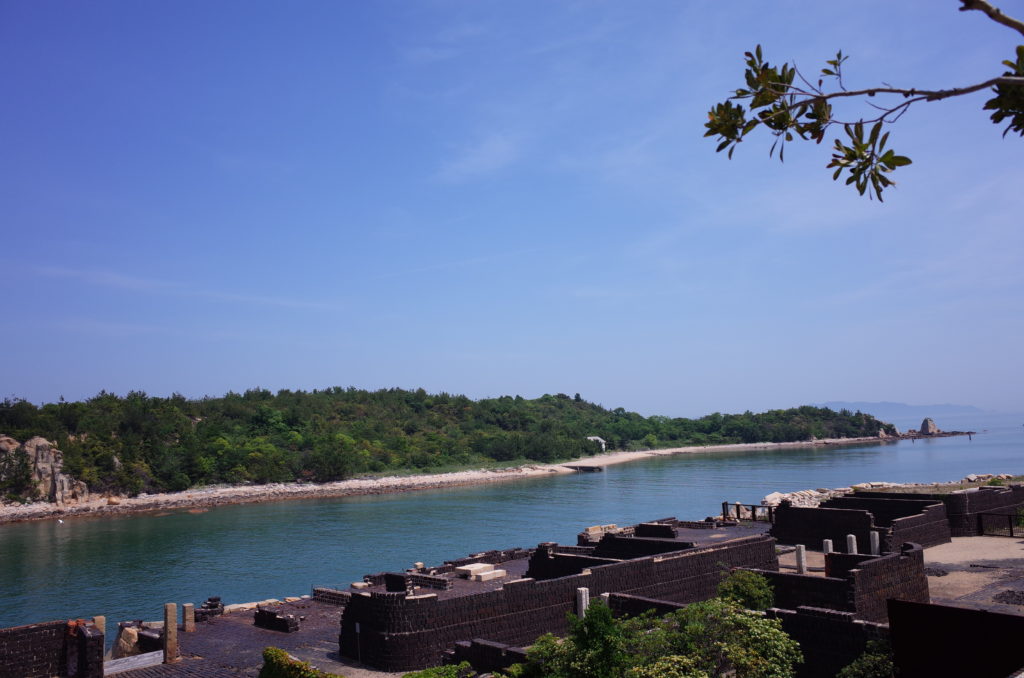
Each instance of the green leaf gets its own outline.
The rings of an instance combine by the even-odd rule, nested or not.
[[[875,144],[877,140],[883,124],[882,121],[878,121],[873,127],[870,133],[869,142],[872,146]]]
[[[907,165],[912,164],[912,160],[908,157],[904,156],[894,156],[891,161],[894,166],[898,167]]]

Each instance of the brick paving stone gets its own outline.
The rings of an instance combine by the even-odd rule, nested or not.
[[[242,611],[211,618],[208,622],[196,622],[196,632],[179,634],[179,642],[183,659],[178,663],[124,672],[116,675],[125,678],[256,678],[263,663],[262,654],[264,648],[270,646],[278,647],[324,671],[344,675],[348,678],[386,678],[403,675],[377,671],[338,656],[338,637],[342,608],[308,599],[275,606],[284,614],[293,614],[301,618],[299,631],[291,633],[267,630],[253,625],[254,611]]]

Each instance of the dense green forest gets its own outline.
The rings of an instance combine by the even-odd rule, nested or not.
[[[0,405],[0,432],[21,441],[37,435],[55,442],[64,453],[65,471],[86,482],[91,490],[133,493],[180,490],[200,484],[297,481],[331,481],[363,474],[525,461],[551,462],[600,452],[599,444],[585,440],[589,436],[601,436],[611,449],[649,449],[695,444],[805,440],[810,438],[872,436],[895,429],[869,415],[811,407],[732,415],[712,414],[698,419],[647,417],[619,408],[612,410],[563,393],[532,399],[508,396],[474,401],[464,396],[395,389],[372,391],[338,387],[310,392],[254,390],[191,401],[178,394],[165,399],[134,391],[123,397],[104,392],[82,402],[59,402],[39,406],[21,399],[5,399]],[[24,476],[12,467],[6,474],[0,466],[0,496],[24,492]]]

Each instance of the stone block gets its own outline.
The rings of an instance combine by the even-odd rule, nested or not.
[[[477,581],[488,581],[506,576],[507,572],[505,570],[497,569],[489,569],[491,570],[481,571],[471,576],[472,580]]]
[[[494,565],[487,563],[473,563],[454,568],[457,575],[465,577],[472,577],[475,575],[494,570]]]

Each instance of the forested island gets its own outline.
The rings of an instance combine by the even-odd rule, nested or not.
[[[177,395],[165,398],[134,391],[122,397],[105,391],[87,400],[39,405],[10,397],[0,403],[0,433],[23,441],[37,435],[54,442],[63,453],[64,472],[88,485],[89,490],[129,495],[183,490],[199,485],[301,481],[330,482],[368,473],[429,472],[446,468],[557,461],[601,452],[600,443],[587,437],[601,437],[610,449],[634,450],[735,443],[806,441],[815,438],[849,438],[897,434],[893,426],[864,413],[808,406],[760,413],[712,414],[696,419],[645,416],[619,408],[609,409],[563,393],[534,399],[506,396],[474,401],[465,396],[395,388],[375,391],[336,387],[322,390],[273,392],[261,389],[193,400]],[[24,456],[0,454],[0,496],[12,500],[34,499],[31,470]]]

